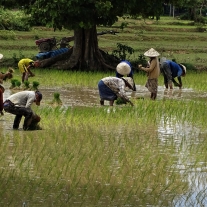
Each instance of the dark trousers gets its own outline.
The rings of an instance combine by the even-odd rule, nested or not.
[[[23,115],[25,117],[23,127],[24,130],[26,130],[30,124],[32,120],[33,111],[30,108],[20,107],[15,106],[12,102],[8,101],[5,101],[4,104],[4,110],[9,113],[16,115],[13,123],[13,129],[18,129],[19,127],[20,122]]]

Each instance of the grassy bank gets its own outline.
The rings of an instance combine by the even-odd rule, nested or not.
[[[113,50],[117,49],[117,42],[131,47],[136,51],[133,55],[126,57],[132,61],[137,60],[139,55],[142,54],[151,47],[155,48],[163,56],[165,56],[170,59],[176,59],[178,62],[189,63],[193,65],[198,69],[206,69],[206,55],[207,47],[205,47],[204,43],[207,39],[205,32],[199,32],[201,27],[205,31],[205,26],[197,25],[192,22],[175,19],[171,17],[161,17],[161,21],[149,20],[145,21],[141,19],[120,19],[116,24],[109,28],[98,26],[97,31],[113,30],[119,32],[115,35],[107,34],[98,37],[100,48],[107,52],[112,53]],[[1,31],[0,38],[0,43],[2,52],[4,55],[4,60],[0,61],[2,65],[8,64],[12,64],[15,66],[18,60],[23,57],[27,57],[34,58],[39,51],[35,44],[35,40],[40,38],[55,37],[59,40],[63,37],[72,36],[74,31],[63,30],[54,32],[52,29],[48,29],[41,27],[36,27],[27,32],[9,31]],[[125,28],[121,26],[125,24]],[[71,41],[71,46],[74,44]]]

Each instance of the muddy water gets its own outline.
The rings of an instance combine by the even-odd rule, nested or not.
[[[53,95],[56,91],[60,94],[60,98],[65,106],[90,106],[99,105],[99,96],[98,89],[96,88],[87,88],[77,87],[67,86],[69,87],[55,88],[51,88],[47,87],[43,88],[40,89],[43,95],[43,99],[41,103],[43,104],[47,104],[53,100]],[[163,87],[159,85],[157,98],[158,100],[163,99],[181,99],[205,101],[207,100],[207,92],[196,92],[191,89],[185,89],[185,88],[181,90],[179,89],[167,90]],[[136,85],[137,91],[135,92],[127,92],[128,95],[135,98],[140,98],[149,99],[150,94],[147,89],[143,86],[139,85]],[[10,94],[14,93],[19,91],[12,91],[8,89],[6,89],[4,95],[4,99],[6,99]],[[108,104],[106,100],[106,105]]]
[[[99,106],[99,94],[97,88],[86,88],[80,87],[64,86],[66,87],[53,88],[47,87],[43,87],[39,90],[43,93],[43,98],[40,105],[46,105],[50,103],[53,99],[54,93],[57,92],[60,94],[60,98],[62,102],[64,107],[73,106],[85,106],[90,107],[95,106]],[[207,92],[196,92],[191,89],[181,89],[165,90],[165,88],[159,85],[157,100],[166,99],[181,99],[203,101],[207,101]],[[0,117],[0,136],[6,132],[11,129],[12,124],[13,120],[13,115],[7,114],[6,116]],[[136,85],[137,91],[135,92],[127,92],[128,97],[149,99],[150,94],[146,87],[140,85]],[[5,84],[4,100],[12,94],[19,91],[17,90],[10,90],[8,85]],[[109,104],[106,100],[105,105]],[[162,134],[162,130],[159,132]],[[165,133],[163,135],[164,136],[167,134]]]

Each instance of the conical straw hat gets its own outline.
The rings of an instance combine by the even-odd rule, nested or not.
[[[155,49],[152,48],[150,49],[144,53],[145,56],[150,57],[156,57],[160,55]]]
[[[116,70],[119,74],[124,75],[128,75],[130,73],[131,69],[131,68],[126,62],[122,62],[118,64],[116,68]]]

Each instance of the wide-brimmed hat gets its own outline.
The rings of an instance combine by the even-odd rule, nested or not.
[[[130,77],[123,77],[121,78],[125,80],[123,81],[125,81],[131,86],[130,90],[131,88],[133,91],[134,86],[134,82],[132,78]]]
[[[118,64],[116,68],[116,70],[119,74],[123,75],[127,75],[131,72],[131,68],[130,65],[125,62],[122,62]]]
[[[155,49],[152,48],[150,49],[144,53],[145,56],[150,57],[156,57],[160,55]]]
[[[4,58],[3,57],[3,54],[0,54],[0,59]]]
[[[182,64],[178,64],[182,69],[185,76],[186,72],[186,67]]]

